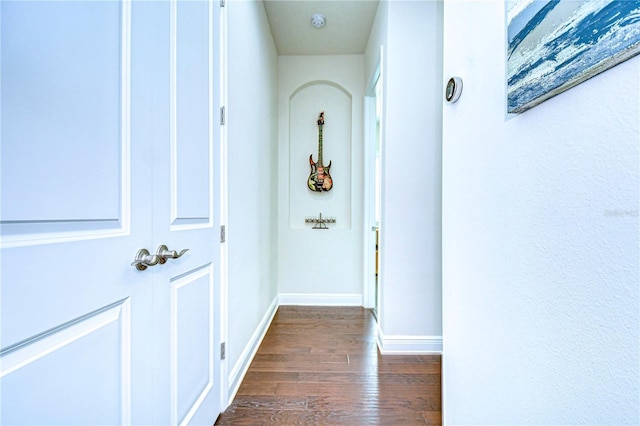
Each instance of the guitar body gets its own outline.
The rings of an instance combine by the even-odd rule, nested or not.
[[[333,186],[333,182],[329,172],[331,165],[331,160],[328,166],[323,166],[323,139],[322,134],[324,123],[324,112],[320,112],[317,122],[319,131],[318,150],[318,162],[313,161],[313,155],[310,155],[309,160],[311,171],[307,184],[310,190],[316,192],[325,192],[331,190]]]
[[[330,173],[331,161],[328,166],[324,166],[318,162],[314,162],[310,154],[309,161],[311,168],[311,172],[307,183],[310,190],[317,192],[328,191],[332,189],[333,183]]]

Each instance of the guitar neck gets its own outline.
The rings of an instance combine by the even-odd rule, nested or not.
[[[318,153],[318,164],[322,166],[323,164],[323,130],[321,125],[319,128]]]

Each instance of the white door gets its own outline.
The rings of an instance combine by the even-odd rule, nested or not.
[[[162,118],[156,125],[160,136],[155,142],[153,184],[154,204],[153,239],[155,252],[162,244],[177,254],[189,249],[177,259],[169,259],[160,268],[153,268],[154,320],[156,335],[154,351],[160,370],[170,373],[154,377],[154,424],[212,424],[220,411],[220,311],[218,307],[221,294],[219,286],[220,266],[220,215],[219,188],[221,179],[218,76],[216,23],[219,19],[219,4],[206,1],[181,0],[169,2],[167,25],[155,37],[168,42],[165,59],[168,65],[159,77],[168,83],[157,103],[163,107]]]
[[[136,424],[193,422],[212,423],[219,410],[219,390],[214,355],[217,275],[219,243],[214,237],[217,224],[214,172],[213,104],[201,111],[197,100],[188,100],[197,90],[170,84],[182,65],[192,67],[171,42],[172,16],[180,18],[182,7],[163,2],[91,1],[1,2],[2,75],[1,186],[2,251],[1,255],[0,422],[4,424]],[[179,161],[201,154],[203,141],[172,137],[166,123],[184,114],[207,123],[207,179],[200,182],[202,162],[185,172]],[[169,244],[169,250],[190,248],[184,256],[139,271],[131,265],[138,250],[145,247],[153,255],[160,244]],[[196,2],[193,7],[205,5],[205,25],[183,23],[176,28],[189,28],[189,36],[212,47],[213,19],[208,2]],[[207,47],[205,72],[209,77],[202,89],[211,97],[214,68],[211,49]],[[191,208],[204,198],[209,207],[204,215]],[[191,189],[181,191],[186,180]],[[185,12],[182,19],[195,19]]]

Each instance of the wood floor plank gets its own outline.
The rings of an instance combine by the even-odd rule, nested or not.
[[[437,411],[427,411],[423,412],[423,417],[428,425],[441,425],[442,423],[442,418],[441,411],[439,410]]]
[[[437,355],[381,356],[377,351],[375,322],[369,310],[352,307],[311,307],[285,306],[279,308],[269,329],[246,374],[234,401],[218,419],[216,425],[396,425],[441,425],[441,357]]]
[[[267,382],[255,383],[245,381],[241,385],[236,395],[275,395],[277,390],[278,382]]]
[[[303,383],[278,383],[275,392],[276,395],[299,395],[316,396],[338,394],[346,394],[353,398],[376,398],[378,394],[378,388],[372,385],[366,386],[356,383],[343,384],[327,383]]]
[[[289,396],[285,397],[279,396],[267,396],[257,395],[249,396],[244,395],[235,397],[234,404],[235,408],[242,408],[254,410],[307,410],[308,397],[293,397]]]

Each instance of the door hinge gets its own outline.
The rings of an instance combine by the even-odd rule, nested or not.
[[[220,0],[220,7],[225,7],[225,0]]]
[[[222,342],[220,346],[220,356],[221,360],[225,360],[226,358],[226,342]]]
[[[220,109],[220,125],[225,125],[226,118],[225,115],[225,106],[222,106]]]
[[[226,241],[226,229],[225,225],[222,225],[220,228],[220,242],[223,243]]]

